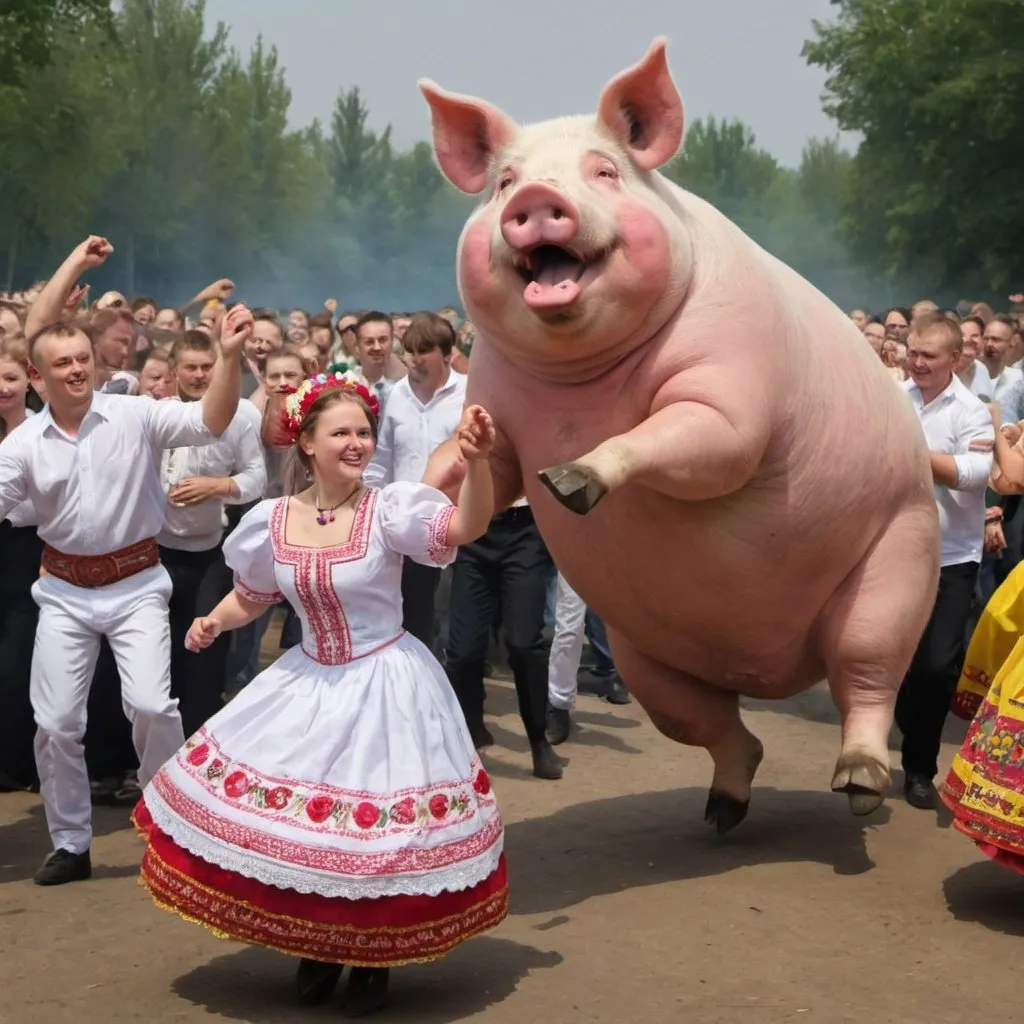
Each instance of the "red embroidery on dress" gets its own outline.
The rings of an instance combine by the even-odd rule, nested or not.
[[[283,595],[278,591],[268,593],[255,590],[243,581],[236,571],[233,581],[233,589],[239,593],[242,597],[255,603],[270,604],[275,604],[283,600]]]
[[[503,824],[497,812],[474,834],[426,849],[412,848],[355,852],[304,844],[220,816],[185,794],[173,784],[164,768],[153,778],[153,788],[173,814],[203,834],[230,846],[264,856],[273,861],[304,868],[359,877],[390,876],[412,872],[430,872],[475,859],[486,854],[503,836]]]
[[[435,781],[426,786],[407,788],[388,793],[352,790],[303,780],[271,776],[223,751],[216,739],[203,728],[191,738],[176,756],[177,765],[214,800],[260,818],[275,820],[287,827],[323,834],[338,834],[352,839],[373,841],[386,836],[408,834],[410,826],[426,833],[463,825],[479,814],[487,813],[496,802],[479,755],[473,755],[466,778]],[[168,785],[177,785],[169,775]],[[444,801],[444,813],[437,813]]]
[[[437,564],[444,565],[451,561],[454,549],[447,544],[450,522],[456,510],[456,505],[449,504],[438,511],[428,522],[428,557]]]
[[[339,546],[318,549],[298,546],[287,542],[286,535],[289,498],[279,499],[271,514],[270,533],[275,559],[278,563],[292,567],[297,594],[308,619],[314,642],[314,651],[302,648],[309,657],[324,665],[341,665],[352,660],[352,638],[346,615],[334,587],[333,567],[342,563],[362,559],[367,553],[372,520],[378,491],[366,490],[356,509],[349,541]]]

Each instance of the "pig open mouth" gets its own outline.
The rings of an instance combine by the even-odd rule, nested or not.
[[[524,299],[528,307],[539,311],[560,308],[573,303],[581,294],[581,282],[587,271],[598,271],[606,259],[607,251],[603,250],[591,256],[582,256],[558,245],[543,244],[517,254],[512,265],[526,283]]]

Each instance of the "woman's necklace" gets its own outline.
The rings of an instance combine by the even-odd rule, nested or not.
[[[314,491],[314,503],[317,514],[316,520],[319,525],[324,526],[335,521],[335,512],[347,503],[357,494],[361,486],[357,484],[349,495],[333,506],[325,508],[320,507],[317,494]]]

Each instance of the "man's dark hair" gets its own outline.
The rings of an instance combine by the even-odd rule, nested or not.
[[[365,324],[373,322],[381,322],[386,323],[393,332],[393,321],[390,315],[384,312],[376,310],[371,310],[361,314],[355,325],[354,324],[357,335],[360,328]]]
[[[439,349],[445,358],[449,358],[456,343],[456,335],[454,329],[448,320],[432,312],[424,312],[413,315],[402,339],[402,345],[408,353],[422,353]]]
[[[181,353],[185,351],[193,351],[216,354],[216,345],[206,332],[197,330],[188,330],[181,337],[174,341],[169,352],[169,359],[172,364],[176,363]]]
[[[154,298],[147,296],[140,296],[131,301],[131,309],[133,313],[148,305],[154,307],[154,309],[159,309],[159,308]]]

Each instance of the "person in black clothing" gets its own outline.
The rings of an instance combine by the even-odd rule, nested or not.
[[[514,677],[520,713],[531,748],[534,776],[545,779],[561,779],[563,766],[545,735],[546,722],[549,646],[543,631],[548,582],[554,570],[552,560],[535,524],[532,510],[523,502],[494,517],[484,537],[459,549],[453,568],[446,668],[477,750],[494,744],[493,737],[484,723],[484,669],[492,625],[499,602],[508,661]]]

